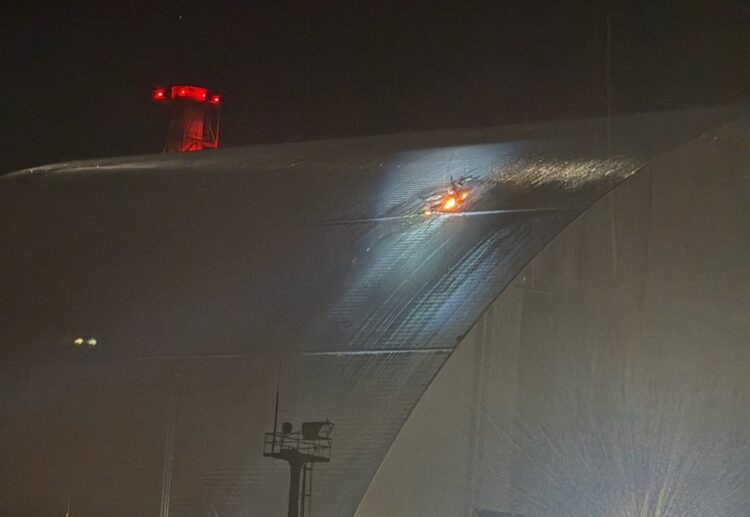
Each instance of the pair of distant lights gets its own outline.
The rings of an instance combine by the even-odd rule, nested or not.
[[[95,347],[98,343],[96,339],[94,338],[87,338],[77,337],[73,342],[74,345],[78,347],[86,346],[91,347]]]

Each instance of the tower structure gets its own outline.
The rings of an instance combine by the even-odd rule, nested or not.
[[[278,424],[279,392],[277,387],[273,427],[273,431],[264,435],[264,456],[286,461],[290,468],[290,478],[288,502],[288,517],[311,517],[313,468],[316,463],[329,463],[331,458],[332,440],[330,436],[334,425],[328,420],[323,421],[303,422],[300,430],[294,431],[291,422],[284,422],[279,431]]]
[[[152,96],[154,101],[166,105],[168,109],[168,121],[164,152],[185,152],[219,148],[219,139],[221,96],[217,93],[211,93],[205,87],[186,85],[174,85],[168,88],[158,87],[153,89]]]

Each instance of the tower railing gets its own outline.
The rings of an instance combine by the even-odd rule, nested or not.
[[[314,437],[305,437],[301,431],[287,433],[277,432],[269,432],[264,434],[264,451],[263,453],[265,457],[280,457],[284,456],[293,450],[297,451],[305,457],[306,461],[323,462],[330,462],[332,445],[332,438],[320,436]]]

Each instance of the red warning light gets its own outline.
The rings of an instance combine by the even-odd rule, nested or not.
[[[178,98],[201,102],[205,102],[207,95],[207,91],[205,88],[185,85],[176,85],[171,87],[171,97],[174,99]]]
[[[221,96],[217,94],[213,94],[210,99],[210,102],[213,104],[220,104],[221,100]]]
[[[165,100],[166,96],[164,88],[155,88],[152,93],[153,99],[158,101],[159,100]]]

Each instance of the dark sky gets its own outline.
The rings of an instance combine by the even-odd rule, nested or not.
[[[151,86],[176,82],[201,84],[223,93],[222,145],[227,146],[438,128],[475,126],[604,114],[605,12],[612,11],[613,106],[619,113],[750,101],[750,8],[747,0],[636,2],[433,1],[427,2],[215,1],[197,4],[176,1],[132,2],[23,2],[2,12],[0,26],[3,90],[0,103],[3,125],[0,173],[23,167],[70,159],[160,151],[162,143],[162,113],[150,100]]]

